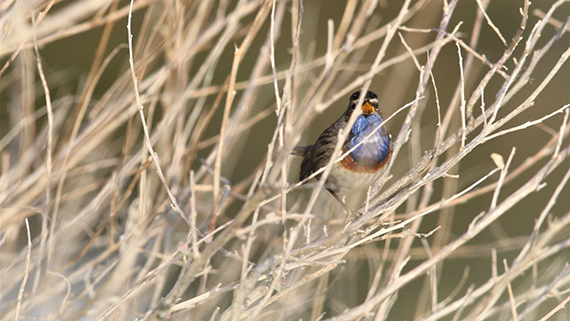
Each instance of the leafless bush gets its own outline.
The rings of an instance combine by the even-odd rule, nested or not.
[[[568,1],[519,1],[402,1],[396,11],[384,1],[330,1],[320,6],[337,6],[343,14],[318,32],[315,2],[298,0],[134,1],[130,3],[108,0],[60,1],[7,1],[0,2],[0,126],[0,320],[135,320],[255,320],[259,319],[302,320],[568,320],[570,313],[563,309],[570,299],[569,109],[570,95],[550,88],[568,88]],[[328,170],[318,184],[297,183],[298,162],[290,153],[294,146],[317,137],[309,129],[325,129],[323,114],[335,117],[351,92],[363,88],[378,92],[395,142],[388,175],[371,187],[358,215],[346,218],[341,209],[321,188]],[[86,31],[98,31],[89,71],[70,81],[72,73],[45,65],[44,52],[62,49],[62,41],[80,39]],[[533,130],[545,137],[516,143],[518,136]],[[516,24],[503,27],[508,19],[520,8]],[[512,236],[502,227],[521,224]],[[471,159],[486,165],[477,168],[464,165]]]

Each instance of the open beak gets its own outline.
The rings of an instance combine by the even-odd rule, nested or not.
[[[370,115],[374,113],[375,111],[374,105],[373,107],[370,103],[371,102],[366,101],[362,106],[362,114],[365,115]]]

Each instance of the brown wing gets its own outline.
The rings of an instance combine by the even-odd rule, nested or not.
[[[326,166],[336,145],[339,131],[342,127],[343,118],[342,117],[334,123],[321,134],[315,143],[307,152],[301,164],[299,178],[300,182],[322,167]],[[317,175],[317,180],[321,175]]]

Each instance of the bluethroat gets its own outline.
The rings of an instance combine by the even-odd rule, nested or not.
[[[354,192],[366,190],[376,180],[384,174],[391,154],[391,138],[382,122],[383,118],[378,107],[378,98],[376,94],[368,90],[360,107],[363,111],[357,118],[346,140],[342,146],[342,155],[351,150],[340,162],[335,163],[325,183],[325,187],[341,204],[347,213],[351,212],[339,196],[346,196]],[[346,126],[352,114],[357,107],[360,96],[360,90],[351,95],[347,109],[336,121],[321,134],[313,145],[295,147],[293,154],[304,157],[300,169],[299,179],[302,181],[321,168],[327,166],[337,143],[339,134]],[[320,174],[314,178],[319,179]]]

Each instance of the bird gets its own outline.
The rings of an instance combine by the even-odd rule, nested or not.
[[[384,175],[392,152],[392,146],[391,137],[383,124],[384,120],[380,111],[378,97],[373,91],[367,91],[360,107],[362,112],[356,119],[347,138],[343,144],[341,154],[346,156],[339,162],[334,163],[332,169],[325,182],[324,187],[340,203],[348,215],[352,213],[340,196],[348,197],[352,194],[368,189],[373,182]],[[339,138],[339,134],[347,125],[351,116],[356,109],[362,92],[356,91],[350,97],[348,106],[344,113],[330,126],[322,132],[313,145],[305,146],[296,146],[292,154],[304,157],[300,166],[299,181],[304,181],[314,173],[328,164]],[[322,172],[314,177],[319,181]]]

